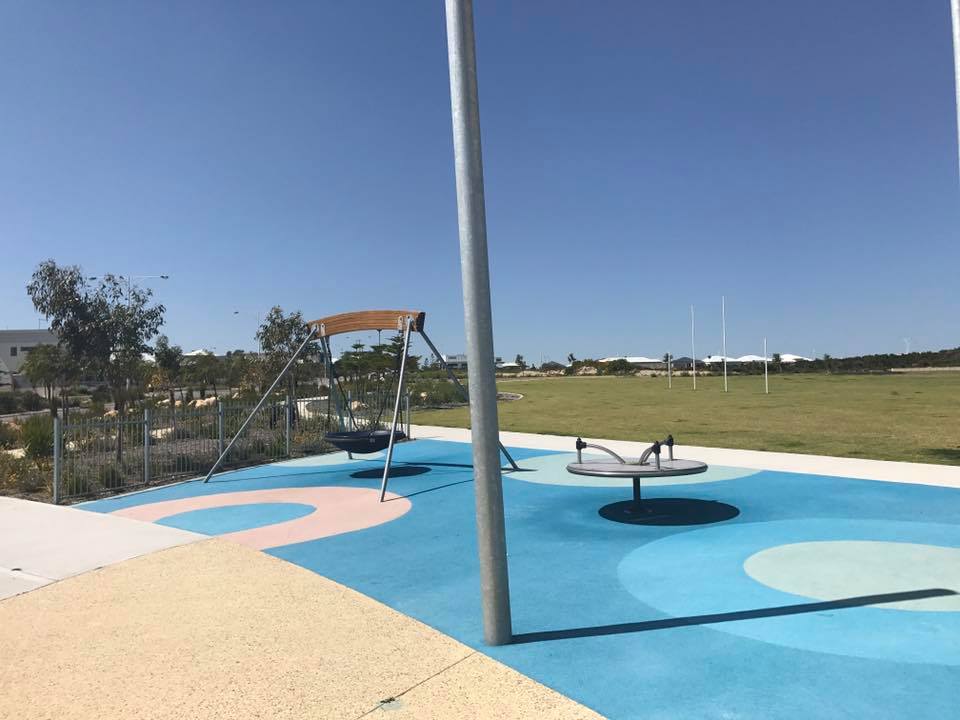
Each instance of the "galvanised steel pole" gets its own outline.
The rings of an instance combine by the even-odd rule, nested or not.
[[[764,363],[765,394],[769,394],[768,368],[767,345],[767,340],[765,336],[763,343]]]
[[[960,161],[960,0],[951,0],[952,31],[954,55],[955,67],[955,84],[957,111],[958,153],[958,161]]]
[[[502,485],[499,455],[499,442],[484,193],[472,2],[468,0],[446,0],[446,18],[460,246],[467,356],[479,558],[485,643],[492,645],[511,643],[512,635]]]
[[[696,390],[696,362],[695,339],[695,323],[694,306],[690,305],[691,317],[691,343],[693,378],[693,389]]]
[[[722,296],[722,353],[724,389],[724,393],[728,391],[727,371],[727,356],[726,345],[725,322],[725,296]]]

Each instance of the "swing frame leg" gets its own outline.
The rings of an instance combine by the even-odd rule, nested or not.
[[[404,341],[397,385],[397,391],[388,444],[386,460],[383,473],[380,491],[379,502],[384,503],[391,465],[401,401],[405,378],[405,369],[412,326],[412,319],[407,317],[404,335]]]
[[[459,380],[444,360],[439,351],[427,335],[423,329],[419,329],[420,334],[428,345],[442,367],[446,372],[449,378],[459,390],[464,399],[469,403],[469,395],[466,389]],[[498,437],[498,443],[500,451],[506,458],[510,465],[512,470],[516,471],[521,469],[520,468],[502,443]]]

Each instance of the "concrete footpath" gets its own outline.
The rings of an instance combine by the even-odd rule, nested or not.
[[[340,718],[350,720],[387,713],[393,718],[598,718],[591,710],[435,630],[361,594],[293,564],[238,544],[137,521],[75,509],[0,498],[0,561],[10,579],[4,586],[8,597],[0,601],[0,719],[69,718],[129,719]]]
[[[0,497],[0,599],[24,592],[98,568],[167,548],[201,540],[206,536],[163,526],[139,522],[120,517],[80,511],[72,508],[4,497]]]

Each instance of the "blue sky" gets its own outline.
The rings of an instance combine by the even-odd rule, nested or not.
[[[764,334],[774,352],[850,354],[901,351],[906,336],[915,350],[959,345],[960,210],[948,0],[606,2],[476,2],[476,22],[497,353],[529,359],[689,352],[689,305],[697,306],[698,355],[720,351],[720,295],[727,295],[729,354],[760,353]],[[35,327],[38,319],[22,288],[41,259],[81,264],[88,273],[171,274],[154,289],[168,309],[166,332],[186,349],[252,347],[257,315],[275,304],[315,317],[360,308],[411,306],[428,311],[428,331],[445,352],[463,351],[463,337],[443,2],[9,2],[0,5],[0,282],[0,327]]]

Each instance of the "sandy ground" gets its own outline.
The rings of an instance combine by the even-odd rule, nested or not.
[[[391,718],[597,718],[594,712],[432,629],[358,593],[292,564],[228,541],[213,539],[164,550],[72,577],[0,602],[0,718],[27,720],[34,718],[231,718],[361,718],[389,713]]]

